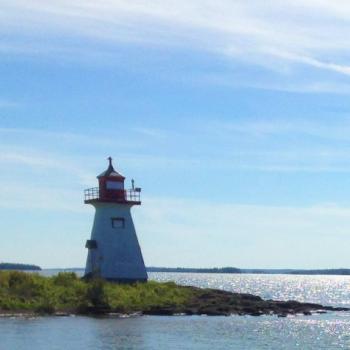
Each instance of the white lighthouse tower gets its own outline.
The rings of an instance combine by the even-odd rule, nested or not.
[[[85,276],[87,277],[96,275],[108,280],[120,282],[147,281],[147,274],[131,214],[131,210],[132,206],[141,204],[140,196],[141,188],[134,188],[134,182],[132,179],[132,188],[128,190],[124,190],[124,182],[125,178],[113,168],[111,156],[109,159],[109,165],[106,171],[97,176],[99,183],[99,187],[89,189],[85,190],[85,204],[92,204],[95,208],[95,217],[91,235],[91,239],[86,242],[86,248],[88,248],[88,253],[85,272]]]

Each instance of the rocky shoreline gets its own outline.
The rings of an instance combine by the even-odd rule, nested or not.
[[[284,301],[264,300],[260,297],[251,294],[237,293],[213,289],[202,289],[194,287],[184,287],[191,288],[193,292],[193,296],[186,305],[180,306],[176,308],[169,307],[153,308],[142,313],[152,315],[172,315],[176,314],[195,315],[221,316],[238,315],[248,315],[252,316],[271,315],[276,315],[280,317],[285,317],[288,315],[298,315],[296,314],[310,315],[314,313],[324,313],[328,311],[350,311],[350,308],[325,306],[319,304],[296,302],[298,301]]]

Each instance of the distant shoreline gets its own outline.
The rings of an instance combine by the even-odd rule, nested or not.
[[[179,273],[202,273],[225,274],[275,274],[298,275],[338,275],[343,276],[350,275],[350,269],[345,268],[333,269],[241,269],[233,267],[213,268],[186,268],[178,267],[174,268],[164,267],[147,267],[147,272],[156,272]],[[84,271],[84,268],[55,268],[45,269],[42,270],[46,270],[71,271]]]
[[[350,275],[350,269],[345,268],[329,269],[244,269],[233,267],[198,268],[178,267],[155,267],[151,266],[146,268],[148,273],[149,272],[184,273],[201,273],[224,274],[275,274],[298,275]],[[46,270],[69,271],[84,271],[84,268],[45,268],[43,269],[39,266],[31,264],[9,263],[0,263],[0,270],[36,271]]]
[[[149,272],[167,272],[190,273],[226,273],[249,274],[277,274],[300,275],[350,275],[350,269],[343,268],[335,269],[242,269],[233,267],[215,268],[178,268],[156,267],[148,267],[147,270]]]

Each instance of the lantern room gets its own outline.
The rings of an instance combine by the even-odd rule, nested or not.
[[[112,158],[108,157],[109,165],[107,169],[99,175],[97,176],[99,183],[99,187],[100,199],[120,199],[120,200],[124,198],[124,185],[125,177],[123,176],[114,169],[112,163]]]
[[[112,163],[112,158],[108,157],[109,165],[107,169],[99,175],[97,177],[99,183],[99,187],[91,188],[85,190],[85,203],[90,204],[97,201],[100,202],[109,202],[131,204],[141,204],[140,196],[141,188],[134,188],[134,180],[132,180],[132,188],[126,190],[124,187],[125,177],[115,170]]]

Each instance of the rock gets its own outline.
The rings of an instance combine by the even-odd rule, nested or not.
[[[210,289],[202,289],[194,287],[184,287],[191,289],[194,293],[192,298],[189,303],[182,308],[180,306],[178,312],[182,312],[188,315],[198,314],[215,315],[249,315],[253,316],[268,315],[276,315],[279,317],[284,317],[297,314],[310,315],[317,312],[336,311],[348,311],[349,308],[324,306],[319,304],[303,303],[294,300],[284,301],[263,300],[261,297],[244,293],[234,293],[226,291]]]

